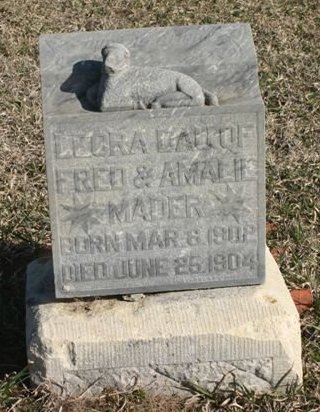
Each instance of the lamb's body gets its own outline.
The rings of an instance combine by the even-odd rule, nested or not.
[[[167,107],[196,106],[205,106],[206,99],[211,104],[216,104],[215,95],[203,91],[202,87],[192,78],[182,73],[165,69],[150,67],[129,67],[129,51],[121,44],[113,43],[102,49],[103,61],[102,72],[99,84],[96,84],[87,91],[87,97],[90,102],[102,111],[118,109],[141,109]]]
[[[132,67],[125,71],[111,76],[102,76],[99,87],[99,92],[100,110],[104,111],[111,108],[122,107],[134,109],[142,108],[159,107],[194,106],[203,106],[205,102],[204,94],[200,85],[190,77],[181,73],[164,69]]]

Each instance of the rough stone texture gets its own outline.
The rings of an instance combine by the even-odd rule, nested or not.
[[[113,298],[85,301],[54,301],[53,284],[49,287],[52,277],[52,267],[50,261],[44,259],[36,260],[28,267],[27,302],[27,346],[31,377],[35,384],[48,380],[54,390],[65,394],[98,393],[104,387],[115,387],[121,390],[126,389],[135,384],[140,385],[153,392],[179,392],[177,382],[190,381],[211,389],[224,377],[221,387],[226,388],[235,382],[250,388],[264,391],[276,386],[283,376],[282,385],[302,380],[301,355],[301,344],[298,314],[275,261],[267,250],[267,275],[265,285],[164,293],[145,296],[142,300],[131,302]]]
[[[125,294],[263,283],[265,273],[264,250],[265,240],[264,109],[258,86],[257,65],[250,27],[246,24],[232,24],[125,30],[100,32],[46,35],[41,37],[40,50],[48,182],[51,220],[56,296],[65,297]],[[99,81],[101,70],[100,49],[109,42],[121,43],[130,50],[133,68],[168,69],[190,76],[207,92],[217,96],[219,106],[165,108],[145,110],[125,110],[101,113],[93,112],[85,97],[88,89]]]

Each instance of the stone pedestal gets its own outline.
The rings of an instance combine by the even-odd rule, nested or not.
[[[237,383],[252,389],[265,391],[280,384],[282,386],[302,379],[301,354],[301,344],[298,314],[274,259],[267,249],[266,256],[266,281],[264,285],[152,294],[135,301],[126,301],[119,298],[107,298],[91,300],[59,301],[54,299],[52,266],[51,261],[42,259],[35,260],[28,268],[27,299],[27,347],[31,376],[34,383],[49,382],[55,391],[76,395],[85,391],[87,395],[97,393],[107,386],[123,390],[135,384],[153,392],[179,392],[177,382],[192,382],[211,390],[220,380],[222,389]]]

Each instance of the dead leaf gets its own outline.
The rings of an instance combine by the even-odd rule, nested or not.
[[[267,222],[266,225],[266,233],[267,235],[273,233],[277,228],[277,224],[275,223]]]
[[[273,257],[275,258],[283,256],[287,249],[287,247],[275,247],[270,250],[270,251]]]

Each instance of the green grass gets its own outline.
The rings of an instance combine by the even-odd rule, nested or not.
[[[320,152],[319,148],[320,128],[320,70],[320,21],[318,0],[194,0],[158,1],[136,0],[127,1],[113,0],[63,0],[59,1],[39,0],[2,0],[0,7],[1,22],[0,27],[0,214],[0,366],[0,409],[20,411],[53,410],[74,411],[78,410],[131,411],[207,411],[211,410],[246,411],[320,411],[320,291],[319,278],[320,256]],[[284,248],[284,253],[277,258],[289,288],[311,287],[315,301],[312,311],[303,315],[301,321],[303,342],[304,388],[290,388],[287,394],[258,395],[237,388],[231,393],[204,394],[198,387],[198,395],[185,401],[178,398],[151,398],[142,391],[123,394],[107,392],[95,400],[69,399],[64,401],[49,393],[46,388],[28,389],[23,370],[26,365],[24,335],[24,280],[26,263],[38,256],[48,253],[51,245],[45,170],[40,91],[38,52],[38,38],[40,33],[111,29],[135,27],[237,22],[249,22],[252,27],[258,57],[260,85],[267,108],[266,123],[267,165],[267,220],[277,227],[268,234],[268,246]]]
[[[25,381],[27,377],[27,370],[23,370],[18,373],[8,376],[0,382],[0,405],[9,408],[11,407],[20,400],[19,392],[17,392],[17,387],[23,386]]]

